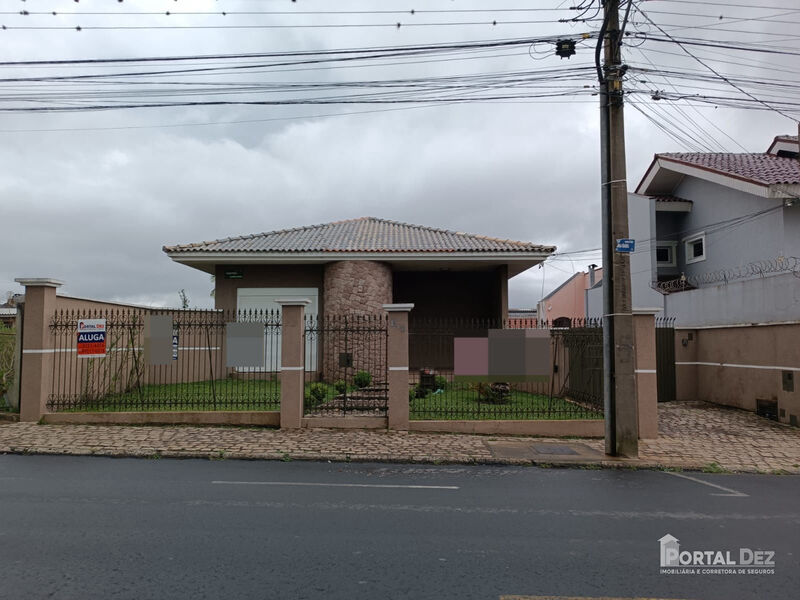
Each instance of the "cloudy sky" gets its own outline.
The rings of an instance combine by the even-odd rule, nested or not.
[[[65,280],[64,294],[148,304],[178,305],[178,290],[185,289],[192,305],[211,305],[209,275],[172,263],[161,251],[162,246],[370,215],[429,226],[556,245],[563,254],[511,280],[510,304],[529,307],[576,270],[599,261],[599,138],[596,78],[591,68],[567,81],[540,81],[525,88],[526,98],[454,103],[424,101],[396,104],[236,105],[84,110],[89,105],[153,100],[158,85],[326,83],[482,75],[593,67],[594,37],[580,42],[582,32],[595,35],[601,24],[595,12],[568,10],[577,2],[505,0],[501,3],[457,0],[404,1],[244,0],[0,0],[3,54],[0,112],[0,224],[0,292],[21,290],[14,277],[53,277]],[[650,0],[633,7],[625,56],[632,95],[625,115],[629,186],[633,189],[656,152],[699,150],[761,152],[776,134],[796,133],[797,87],[779,87],[774,81],[800,82],[797,64],[799,9],[795,0],[746,1],[734,9],[721,4]],[[551,41],[477,52],[294,68],[276,67],[212,74],[153,76],[129,75],[124,82],[56,80],[52,77],[150,72],[176,65],[131,63],[127,65],[7,64],[23,61],[193,56],[190,69],[219,64],[203,56],[418,45],[559,36],[579,41],[575,57],[558,59]],[[652,40],[666,36],[746,46],[747,50]],[[221,95],[188,95],[178,90],[166,100],[207,100]],[[652,102],[648,91],[662,90],[681,100]],[[755,98],[784,111],[744,109]],[[281,98],[313,98],[318,92],[281,91]],[[236,97],[254,100],[273,92],[249,91]],[[69,112],[29,111],[33,108],[72,108]],[[557,22],[572,17],[588,19],[577,23]]]

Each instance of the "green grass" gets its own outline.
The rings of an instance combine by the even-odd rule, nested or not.
[[[410,399],[410,420],[514,420],[543,419],[547,420],[574,419],[602,419],[602,414],[593,412],[566,400],[512,389],[509,400],[501,404],[493,404],[479,401],[477,391],[469,387],[454,386],[437,393],[432,393],[423,398]]]
[[[80,401],[76,400],[73,406],[60,408],[61,412],[120,412],[143,411],[216,411],[280,410],[280,385],[278,381],[222,379],[196,382],[142,386],[140,394],[139,389],[124,393],[109,394],[102,398]]]

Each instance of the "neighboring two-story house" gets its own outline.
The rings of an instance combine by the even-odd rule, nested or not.
[[[636,190],[628,199],[630,235],[637,241],[631,260],[632,307],[660,309],[659,316],[674,317],[678,329],[677,364],[678,398],[696,398],[757,410],[786,422],[796,423],[800,416],[800,385],[794,382],[800,371],[800,252],[800,162],[797,136],[776,136],[766,152],[757,154],[703,153],[657,153]],[[589,311],[591,316],[603,314],[601,293],[590,291]]]

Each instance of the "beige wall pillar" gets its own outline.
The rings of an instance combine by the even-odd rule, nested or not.
[[[22,340],[22,354],[20,394],[20,421],[37,422],[46,410],[47,397],[50,391],[53,365],[52,338],[49,328],[50,320],[55,311],[56,297],[56,289],[62,285],[62,281],[46,278],[18,278],[14,280],[25,287],[25,295]]]
[[[281,364],[280,369],[281,397],[280,424],[281,428],[296,429],[302,426],[304,394],[304,308],[311,303],[310,299],[288,298],[276,300],[281,306],[282,313],[281,338]]]
[[[652,439],[658,437],[658,394],[656,364],[656,353],[655,312],[648,310],[634,310],[633,320],[635,344],[635,364],[634,369],[637,393],[638,411],[638,439]]]
[[[699,343],[697,330],[687,329],[675,329],[676,389],[676,400],[698,400],[698,367],[697,363]]]
[[[414,304],[386,304],[382,306],[388,313],[388,336],[387,347],[388,369],[388,428],[392,430],[408,430],[409,424],[409,372],[408,323],[409,312],[413,309]]]

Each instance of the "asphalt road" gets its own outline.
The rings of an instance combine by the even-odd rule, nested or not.
[[[293,598],[498,598],[504,595],[592,596],[726,599],[797,599],[800,580],[800,477],[694,474],[636,471],[328,463],[121,459],[0,455],[0,599]],[[739,547],[775,551],[774,575],[659,574],[660,538],[669,533],[680,540],[681,550],[730,550],[738,556]]]

